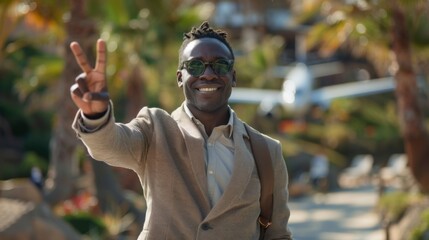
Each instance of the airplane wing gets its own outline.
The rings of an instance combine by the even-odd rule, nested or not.
[[[231,95],[229,101],[231,103],[240,103],[255,104],[259,104],[259,109],[260,113],[264,114],[268,113],[272,111],[274,107],[282,103],[282,92],[279,90],[257,89],[253,88],[243,88],[233,87]]]
[[[248,104],[266,102],[281,103],[281,96],[282,92],[279,90],[258,89],[254,88],[247,88],[233,87],[231,96],[229,100],[230,103],[250,103]]]
[[[395,90],[395,83],[393,77],[382,78],[362,81],[341,84],[324,87],[317,89],[313,90],[311,100],[313,103],[324,104],[329,104],[330,101],[337,98],[348,97],[358,97],[372,95]]]
[[[385,92],[393,91],[395,87],[394,77],[387,77],[385,78],[381,78],[340,84],[328,86],[316,89],[313,90],[311,94],[311,102],[316,103],[328,103],[333,99],[345,97],[356,97],[372,95]],[[282,92],[279,90],[274,90],[250,88],[246,88],[234,87],[229,102],[234,103],[244,103],[255,104],[263,102],[282,103]]]
[[[234,87],[229,102],[232,103],[258,104],[261,111],[264,113],[270,112],[276,105],[281,105],[286,109],[297,111],[303,111],[311,104],[316,104],[320,106],[328,107],[331,101],[337,98],[344,98],[359,97],[377,94],[392,91],[395,89],[394,77],[387,77],[385,78],[381,78],[333,85],[311,90],[308,99],[303,97],[306,94],[303,94],[299,91],[295,92],[296,96],[293,101],[289,101],[285,96],[285,92],[278,90],[259,89],[251,88],[244,88]]]

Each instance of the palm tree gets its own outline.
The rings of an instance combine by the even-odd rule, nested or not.
[[[79,174],[78,165],[76,154],[76,148],[78,145],[78,139],[70,136],[76,135],[71,128],[72,121],[77,110],[70,98],[69,88],[74,83],[74,79],[81,71],[68,47],[71,41],[78,41],[91,60],[95,59],[92,53],[94,43],[97,37],[97,30],[95,24],[88,16],[85,11],[85,1],[81,0],[72,0],[71,3],[70,17],[65,26],[65,30],[67,34],[67,38],[64,43],[65,53],[65,67],[61,76],[58,89],[59,93],[58,96],[56,117],[51,142],[51,162],[49,172],[49,179],[47,180],[46,199],[50,204],[54,205],[63,200],[70,198],[75,192],[75,183]]]
[[[299,16],[307,16],[302,21],[315,23],[309,32],[308,39],[309,47],[318,46],[321,53],[327,55],[331,54],[341,47],[346,46],[355,54],[359,56],[364,56],[374,64],[380,73],[384,74],[393,70],[396,83],[396,93],[398,118],[411,171],[422,191],[429,192],[429,177],[424,170],[429,168],[427,158],[429,151],[429,138],[427,129],[424,122],[423,109],[419,99],[419,90],[417,84],[417,73],[422,71],[416,67],[428,58],[428,48],[421,43],[429,40],[427,33],[429,26],[427,26],[429,5],[428,1],[410,0],[380,1],[355,1],[351,4],[346,4],[341,1],[330,0],[332,1],[303,1],[300,10],[306,11]]]
[[[406,17],[410,12],[405,12],[401,5],[397,2],[391,5],[392,16],[394,21],[391,26],[392,40],[392,47],[395,54],[398,67],[395,77],[397,86],[396,89],[396,95],[398,106],[398,112],[401,129],[404,137],[405,147],[409,161],[409,166],[415,178],[423,190],[429,191],[429,177],[425,169],[429,169],[429,161],[426,159],[429,154],[429,139],[428,132],[423,119],[422,109],[419,103],[419,92],[417,86],[417,69],[415,68],[416,62],[413,58],[412,53],[410,39],[410,35],[406,21]],[[429,3],[426,2],[425,10],[429,10]]]

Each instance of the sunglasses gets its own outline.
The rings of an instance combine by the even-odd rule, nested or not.
[[[230,72],[233,66],[234,60],[226,59],[218,59],[212,62],[205,62],[199,59],[190,59],[192,60],[184,61],[182,64],[181,69],[185,69],[189,72],[188,73],[195,77],[198,77],[202,75],[205,71],[207,66],[209,65],[216,75],[222,76],[225,75]]]

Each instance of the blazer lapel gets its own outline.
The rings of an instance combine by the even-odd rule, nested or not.
[[[205,162],[204,149],[204,141],[199,130],[189,117],[184,110],[183,105],[172,113],[172,117],[177,121],[184,136],[185,141],[188,154],[189,158],[196,181],[201,192],[202,197],[204,200],[204,204],[203,208],[207,214],[210,210],[210,203],[208,198],[207,179]]]
[[[248,136],[243,124],[236,116],[234,122],[234,131],[233,136],[235,149],[234,158],[234,166],[230,182],[224,192],[222,196],[207,217],[207,220],[214,218],[220,214],[222,214],[237,197],[241,196],[243,192],[246,188],[250,180],[255,166],[253,158],[251,151],[245,141]]]

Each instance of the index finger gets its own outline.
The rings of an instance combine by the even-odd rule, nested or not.
[[[72,42],[70,45],[70,47],[74,55],[77,62],[81,68],[85,73],[88,73],[92,71],[92,69],[87,60],[87,58],[79,44],[76,42]]]

